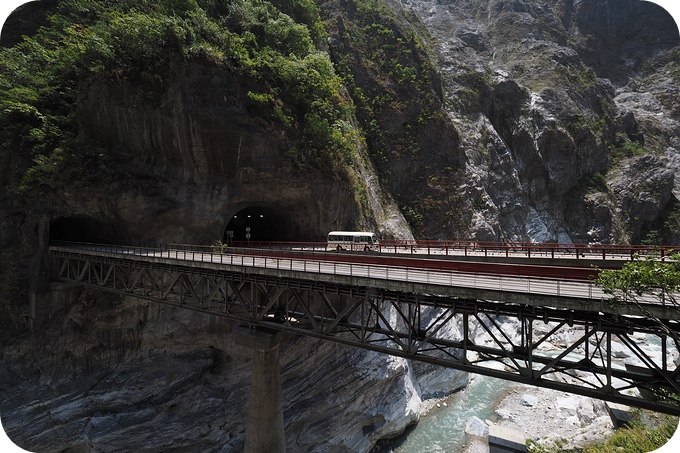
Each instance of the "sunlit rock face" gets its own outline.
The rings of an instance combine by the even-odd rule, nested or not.
[[[369,188],[363,209],[352,186],[320,172],[300,170],[281,145],[281,131],[270,128],[243,100],[254,82],[197,61],[179,68],[160,93],[150,95],[127,83],[94,82],[74,113],[82,142],[113,149],[129,174],[65,191],[57,204],[23,206],[14,198],[0,199],[0,244],[13,273],[1,283],[23,299],[2,296],[2,415],[4,428],[21,447],[40,451],[241,451],[244,442],[251,354],[233,342],[231,325],[215,318],[131,299],[70,289],[64,296],[50,290],[46,249],[50,238],[209,244],[222,239],[234,215],[256,207],[280,219],[280,240],[320,240],[328,230],[365,225],[397,238],[413,237],[400,209],[422,222],[420,233],[429,238],[578,242],[635,242],[670,218],[680,196],[679,58],[677,28],[668,15],[648,1],[392,0],[389,5],[403,17],[409,31],[427,29],[437,75],[431,83],[445,113],[419,130],[416,149],[382,161],[357,163],[356,172]],[[286,336],[280,350],[286,439],[289,451],[367,452],[378,439],[393,436],[417,420],[422,399],[445,396],[468,382],[463,373],[302,337]],[[405,120],[419,112],[395,111],[380,120],[380,135],[396,136],[414,126]],[[342,21],[329,20],[328,51],[336,56],[353,50],[337,46]],[[318,2],[327,18],[350,7],[350,2]],[[389,77],[364,71],[356,81],[378,86]],[[2,185],[21,179],[11,164],[0,170]],[[415,202],[426,204],[433,216],[418,217]],[[671,244],[680,241],[678,227],[663,238]],[[32,312],[28,293],[44,303]],[[395,99],[395,105],[414,107],[404,99]],[[459,338],[455,324],[449,335]]]
[[[676,136],[680,130],[677,106],[678,81],[678,29],[670,15],[654,3],[633,1],[481,1],[403,0],[394,2],[415,13],[428,27],[442,76],[445,106],[461,137],[467,163],[464,192],[478,200],[472,216],[471,234],[483,239],[576,242],[616,242],[639,241],[648,231],[660,227],[658,219],[677,207],[677,179],[679,144]],[[624,170],[643,154],[648,155],[644,175]],[[631,213],[631,191],[644,192],[644,202],[635,203]],[[672,228],[666,228],[667,241],[673,242]]]

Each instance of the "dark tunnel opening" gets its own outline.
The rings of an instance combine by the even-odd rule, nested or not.
[[[223,242],[227,243],[247,241],[253,242],[266,241],[293,241],[292,230],[290,220],[273,209],[259,206],[254,206],[243,209],[236,213],[230,220],[224,233]]]
[[[50,226],[50,241],[63,241],[93,243],[116,243],[117,239],[114,228],[93,219],[82,217],[62,217],[53,221]]]

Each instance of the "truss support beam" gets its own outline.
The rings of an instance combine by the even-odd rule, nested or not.
[[[667,341],[668,331],[680,332],[680,323],[674,319],[661,319],[662,325],[645,317],[507,302],[413,293],[293,277],[242,273],[235,269],[198,268],[59,251],[52,256],[56,279],[98,289],[225,317],[250,328],[305,335],[470,372],[591,397],[680,416],[680,369],[676,364],[678,353],[674,342]],[[622,356],[629,357],[625,366],[615,359]],[[650,345],[658,345],[655,352],[650,351]]]

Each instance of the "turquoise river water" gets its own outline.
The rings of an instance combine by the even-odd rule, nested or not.
[[[506,393],[512,383],[497,379],[479,375],[475,375],[474,380],[463,390],[456,393],[446,400],[446,405],[432,409],[427,415],[423,417],[415,427],[408,429],[404,435],[390,441],[390,446],[382,452],[407,453],[455,453],[462,452],[467,441],[467,436],[465,432],[465,424],[468,419],[475,416],[483,420],[488,419],[494,421],[498,418],[494,412],[497,403]]]
[[[427,415],[422,417],[417,425],[410,428],[400,437],[391,440],[379,453],[463,453],[466,444],[469,440],[465,430],[465,425],[468,419],[475,416],[483,420],[487,419],[496,422],[498,418],[495,413],[495,409],[500,401],[516,384],[509,381],[478,375],[470,375],[475,377],[469,385],[446,400],[446,406],[432,409]],[[660,342],[657,336],[647,335],[646,340],[646,346],[642,347],[659,362]],[[668,445],[680,446],[680,430]],[[672,451],[680,451],[680,449],[674,449],[664,450],[663,448],[654,453],[668,453]]]

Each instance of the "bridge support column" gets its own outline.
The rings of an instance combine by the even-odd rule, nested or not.
[[[280,373],[279,348],[282,333],[244,328],[236,328],[235,333],[235,340],[237,344],[253,349],[253,363],[246,432],[244,453],[285,453],[285,440],[283,418]]]

